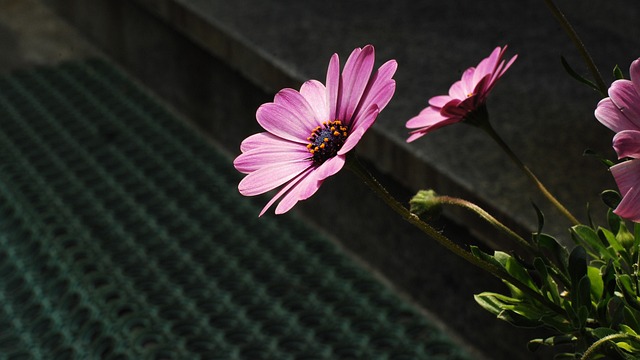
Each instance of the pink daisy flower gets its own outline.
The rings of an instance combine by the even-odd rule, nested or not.
[[[603,99],[599,102],[595,111],[595,117],[604,125],[617,133],[613,139],[613,147],[617,154],[619,159],[626,158],[631,159],[610,167],[623,198],[614,211],[617,215],[635,222],[640,222],[640,59],[633,61],[630,67],[630,80],[617,80],[613,82],[608,91],[609,97]]]
[[[416,116],[407,121],[406,127],[413,130],[406,142],[411,142],[434,130],[447,125],[470,119],[478,110],[483,111],[488,95],[498,81],[516,59],[517,55],[513,56],[506,65],[502,58],[507,47],[502,48],[497,47],[488,58],[483,59],[476,67],[470,67],[463,73],[462,78],[450,87],[449,94],[432,97],[429,101],[429,106],[423,110]]]
[[[248,137],[241,144],[241,153],[234,161],[235,168],[246,175],[237,186],[243,196],[255,196],[283,186],[261,211],[260,216],[279,199],[275,212],[280,215],[291,209],[298,201],[307,199],[315,193],[325,179],[339,171],[345,163],[345,158],[375,121],[379,113],[389,102],[395,91],[395,82],[392,78],[397,68],[396,60],[387,61],[372,75],[375,55],[373,46],[368,45],[363,48],[355,48],[347,60],[341,75],[338,55],[334,54],[330,59],[326,79],[326,86],[316,80],[310,80],[304,83],[299,91],[287,88],[280,91],[276,94],[273,102],[261,105],[256,112],[257,121],[266,131]]]

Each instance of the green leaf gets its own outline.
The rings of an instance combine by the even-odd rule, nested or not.
[[[633,329],[626,325],[622,324],[620,326],[621,331],[635,336],[639,335]]]
[[[598,258],[602,258],[615,259],[615,255],[610,252],[603,243],[595,231],[591,228],[587,226],[583,225],[576,225],[571,228],[573,236],[577,243],[582,245],[591,250],[592,256]],[[586,254],[585,257],[586,260]]]
[[[579,282],[583,277],[587,275],[587,255],[585,249],[581,246],[576,246],[571,252],[569,256],[569,262],[568,266],[569,274],[571,281],[573,291],[577,290]]]
[[[494,258],[503,266],[508,273],[516,279],[530,288],[538,292],[540,291],[536,285],[533,281],[528,273],[524,268],[515,258],[504,252],[496,251],[494,254]]]
[[[580,306],[577,311],[578,321],[579,326],[577,327],[580,329],[584,329],[588,318],[589,316],[589,311],[587,307],[585,306]]]
[[[536,320],[532,320],[513,311],[507,310],[503,310],[497,317],[498,319],[506,321],[514,326],[518,327],[529,328],[535,328],[544,325],[540,321]]]
[[[538,236],[542,234],[542,230],[545,222],[544,215],[537,205],[536,204],[532,202],[532,206],[533,206],[537,216],[538,222],[538,224],[537,231],[534,238],[537,240]]]
[[[624,317],[624,310],[625,308],[623,300],[618,297],[612,297],[609,301],[607,305],[607,309],[610,327],[615,328],[623,321]]]
[[[474,256],[478,258],[499,268],[502,268],[502,264],[499,262],[492,256],[484,252],[477,247],[478,246],[471,245],[470,247],[470,251]]]
[[[571,76],[575,79],[582,83],[587,85],[593,89],[597,91],[600,91],[597,85],[596,84],[580,75],[575,71],[574,71],[563,56],[561,56],[561,61],[564,68],[568,73]]]
[[[587,269],[587,274],[590,281],[591,286],[590,291],[591,289],[591,294],[595,302],[599,302],[602,297],[604,290],[604,283],[601,276],[599,268],[588,266]]]
[[[614,165],[615,165],[615,163],[601,155],[601,154],[596,152],[591,149],[587,149],[583,152],[583,156],[591,156],[596,158],[597,159],[607,167],[607,169]]]
[[[613,70],[614,79],[619,80],[624,79],[624,75],[622,71],[618,65],[615,65],[614,69]]]
[[[561,301],[557,284],[549,274],[547,267],[542,258],[536,257],[533,263],[542,283],[541,291],[545,294],[546,293],[548,298],[553,302],[559,305]]]
[[[630,329],[628,330],[630,331],[625,331],[630,333],[631,330],[634,334],[637,334],[640,330],[640,325],[637,320],[636,315],[637,313],[632,310],[632,309],[628,307],[624,307],[624,314],[623,312],[624,320],[624,324],[621,324],[621,329],[623,325],[624,326]]]
[[[611,208],[609,208],[607,212],[607,221],[610,231],[615,234],[618,233],[622,220],[618,215],[614,214]]]
[[[574,309],[571,302],[567,301],[564,301],[562,305],[563,309],[565,310],[569,320],[574,330],[580,328],[580,323],[579,318],[577,313]]]
[[[538,304],[534,304],[530,303],[525,300],[510,297],[500,294],[488,292],[484,292],[473,296],[477,303],[486,310],[493,314],[498,318],[520,327],[538,327],[542,325],[546,325],[557,329],[562,332],[568,332],[572,330],[569,323],[564,319],[545,307]]]
[[[637,295],[636,289],[634,285],[634,280],[627,274],[617,275],[616,280],[617,284],[627,304],[636,310],[640,311],[640,300]]]
[[[566,248],[559,243],[555,238],[547,234],[540,234],[538,238],[538,245],[541,250],[545,251],[555,264],[559,266],[561,270],[565,272],[565,275],[568,275],[567,266],[568,268],[568,260],[569,254]]]
[[[590,332],[595,338],[600,339],[610,335],[616,334],[618,332],[608,327],[600,327],[595,329],[590,330]]]
[[[601,237],[607,240],[605,241],[610,245],[612,249],[619,253],[621,252],[625,252],[626,250],[625,249],[620,243],[616,237],[616,235],[612,232],[604,228],[600,227],[599,229],[598,227],[598,234],[602,235]]]
[[[573,353],[559,353],[555,355],[554,356],[554,360],[576,360],[578,357]]]
[[[613,190],[605,190],[600,195],[603,202],[611,209],[615,209],[618,205],[622,199],[620,195],[617,191]]]
[[[530,351],[534,351],[538,349],[541,345],[548,346],[554,346],[572,344],[578,340],[576,336],[570,335],[560,335],[542,339],[534,339],[528,342],[527,346]]]

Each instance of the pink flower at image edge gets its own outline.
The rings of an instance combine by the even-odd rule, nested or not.
[[[619,159],[630,158],[610,168],[621,194],[623,198],[614,211],[617,215],[635,222],[640,222],[640,59],[631,62],[630,71],[630,80],[623,79],[614,81],[608,91],[609,97],[602,99],[598,104],[595,111],[595,118],[617,134],[613,137],[613,147],[617,154]]]
[[[484,105],[489,94],[497,82],[513,63],[518,55],[513,56],[507,64],[502,58],[508,46],[502,48],[496,47],[489,57],[482,60],[477,67],[470,67],[463,73],[462,78],[450,87],[449,94],[432,97],[429,101],[429,106],[421,111],[418,115],[407,121],[406,127],[413,130],[406,142],[411,142],[434,130],[453,123],[461,122],[480,107]]]
[[[260,216],[280,198],[275,211],[277,215],[287,212],[299,201],[307,199],[315,193],[325,179],[341,170],[345,162],[346,155],[358,142],[375,121],[379,113],[389,102],[395,91],[395,82],[392,78],[397,68],[396,60],[389,60],[372,75],[375,57],[374,46],[369,45],[353,50],[346,62],[341,75],[339,58],[336,53],[331,57],[328,67],[325,85],[316,80],[306,81],[298,91],[288,88],[283,89],[276,94],[273,102],[262,104],[256,112],[257,121],[266,131],[248,137],[240,144],[241,153],[234,161],[235,168],[246,175],[237,186],[243,196],[256,196],[283,186],[261,211]]]

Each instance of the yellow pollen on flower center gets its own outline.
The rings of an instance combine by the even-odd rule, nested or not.
[[[310,143],[306,146],[312,156],[313,161],[317,164],[321,164],[328,159],[335,156],[344,143],[348,135],[348,127],[342,124],[341,120],[334,120],[332,121],[323,122],[322,125],[313,129],[310,135],[307,139]]]

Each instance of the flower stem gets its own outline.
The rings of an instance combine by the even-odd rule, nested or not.
[[[530,179],[536,186],[541,193],[570,221],[576,226],[581,223],[573,216],[569,210],[560,203],[534,174],[517,156],[508,145],[497,133],[490,124],[488,120],[477,124],[481,128],[492,138],[494,139],[510,158]]]
[[[629,334],[624,334],[618,333],[620,334],[613,334],[602,338],[595,342],[586,350],[580,360],[586,360],[595,359],[597,355],[600,355],[597,351],[608,343],[609,341],[627,339],[631,339],[640,340],[640,338],[636,336]]]
[[[570,39],[575,45],[590,71],[600,92],[605,96],[607,96],[607,87],[602,77],[586,47],[568,20],[552,0],[544,0],[553,15],[558,21]]]
[[[535,255],[535,250],[533,246],[523,238],[508,227],[503,224],[486,211],[477,205],[463,199],[446,196],[438,196],[437,200],[439,203],[463,207],[475,213],[496,229],[502,232],[513,239],[526,250]]]
[[[559,314],[564,314],[564,310],[554,303],[550,303],[546,298],[502,269],[473,255],[456,244],[451,240],[430,225],[424,222],[416,215],[412,213],[392,196],[370,173],[360,162],[355,155],[351,154],[347,158],[347,167],[356,175],[390,207],[405,220],[413,225],[447,249],[468,262],[513,285],[539,302],[545,305],[553,311]]]

